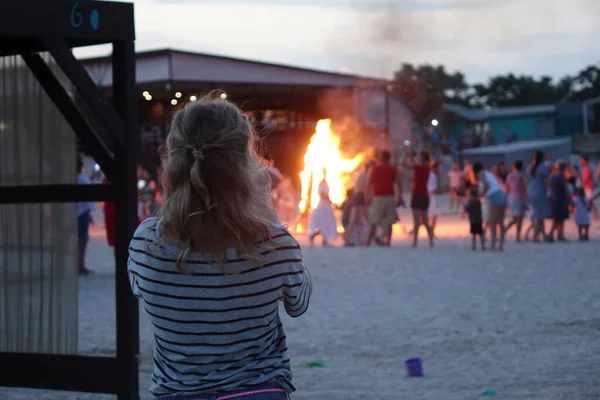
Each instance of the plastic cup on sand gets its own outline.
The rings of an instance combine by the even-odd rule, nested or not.
[[[405,361],[405,367],[407,372],[407,376],[410,377],[423,377],[423,373],[422,362],[421,358],[413,358]]]

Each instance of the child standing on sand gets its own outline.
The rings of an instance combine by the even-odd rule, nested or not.
[[[485,237],[483,227],[482,208],[482,204],[479,197],[479,188],[475,186],[470,188],[469,196],[469,200],[464,208],[464,212],[468,215],[470,224],[470,232],[472,236],[472,249],[476,251],[476,240],[478,236],[480,239],[480,248],[485,251]]]
[[[331,200],[329,196],[330,192],[330,189],[326,179],[326,170],[323,168],[323,177],[318,187],[318,191],[319,201],[316,207],[312,211],[308,221],[309,231],[309,238],[311,246],[314,245],[314,239],[321,234],[323,241],[323,246],[328,246],[330,242],[334,241],[338,237],[337,228],[337,221],[336,221]]]
[[[586,197],[583,187],[580,187],[575,190],[575,194],[573,202],[575,210],[575,222],[578,228],[579,240],[582,241],[589,241],[589,229],[591,221],[590,215],[591,205],[590,201]]]
[[[311,280],[298,243],[280,222],[270,200],[270,180],[264,165],[254,151],[254,134],[248,119],[236,106],[215,95],[189,104],[175,114],[167,140],[163,177],[165,197],[156,217],[149,218],[138,227],[130,244],[128,270],[133,293],[140,298],[151,319],[154,338],[154,365],[150,390],[154,398],[183,399],[227,399],[286,400],[294,390],[286,337],[279,314],[280,302],[291,317],[298,317],[307,311],[312,289]]]

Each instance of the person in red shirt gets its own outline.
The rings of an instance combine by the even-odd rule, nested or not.
[[[595,184],[594,183],[593,173],[589,165],[589,159],[587,156],[583,156],[580,161],[581,165],[581,180],[585,195],[586,198],[591,201],[593,196],[594,188]],[[593,215],[595,219],[598,219],[598,213],[596,208],[593,202],[591,204],[591,210]]]
[[[116,243],[116,232],[115,234],[116,225],[115,206],[114,202],[110,202],[106,201],[108,202],[104,202],[103,207],[105,223],[105,230],[106,234],[107,242],[109,246],[114,248]],[[110,181],[105,177],[101,182],[106,184]],[[138,225],[142,222],[138,215]]]
[[[430,243],[430,247],[433,247],[433,231],[429,222],[428,212],[430,200],[427,185],[430,173],[430,164],[431,158],[429,152],[423,148],[415,160],[412,157],[412,152],[409,152],[410,157],[405,164],[407,168],[412,168],[413,172],[412,181],[412,190],[411,207],[413,215],[413,247],[417,247],[419,227],[424,224],[428,234]]]
[[[370,203],[369,210],[369,222],[371,225],[367,242],[368,247],[374,238],[378,226],[382,227],[383,235],[383,239],[381,244],[389,246],[391,244],[392,226],[397,221],[396,208],[396,204],[394,188],[397,187],[398,196],[401,196],[402,184],[397,168],[390,163],[391,159],[391,153],[386,150],[381,152],[380,157],[380,163],[372,168],[367,179],[367,192],[372,196],[369,196]]]

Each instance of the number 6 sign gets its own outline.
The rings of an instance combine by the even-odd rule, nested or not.
[[[71,11],[71,23],[74,28],[79,28],[81,25],[83,21],[83,17],[81,13],[77,12],[78,7],[80,3],[76,3],[73,7]]]
[[[77,11],[80,3],[75,3],[71,11],[71,23],[74,28],[79,28],[82,24],[84,19],[82,13]],[[100,20],[100,15],[97,9],[93,9],[90,14],[90,18],[89,19],[90,25],[93,30],[97,30],[99,26]]]

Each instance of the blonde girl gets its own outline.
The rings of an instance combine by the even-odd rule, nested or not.
[[[175,114],[167,140],[163,176],[165,197],[156,217],[147,219],[138,228],[130,244],[129,274],[133,293],[141,299],[152,323],[155,340],[153,377],[150,391],[155,399],[286,399],[294,389],[285,335],[279,315],[279,303],[283,302],[286,312],[293,317],[301,316],[307,309],[312,289],[310,275],[304,264],[300,246],[288,231],[280,224],[269,199],[270,181],[264,166],[254,151],[254,135],[247,118],[236,106],[214,95],[188,105]]]

